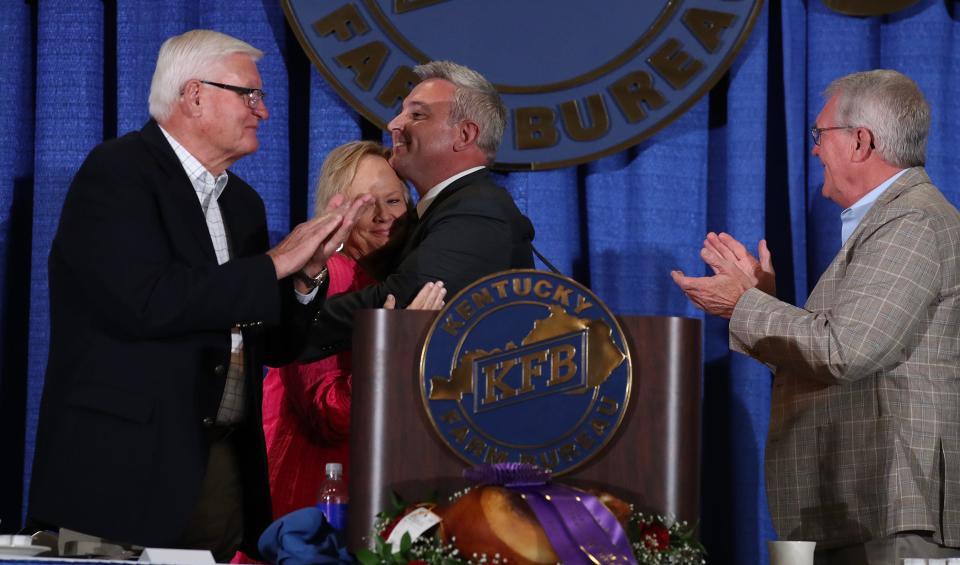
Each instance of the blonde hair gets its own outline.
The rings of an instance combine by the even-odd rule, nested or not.
[[[250,56],[253,62],[259,61],[264,53],[245,42],[230,36],[216,31],[200,29],[190,31],[167,39],[160,48],[149,94],[149,111],[151,116],[159,122],[166,120],[172,112],[174,105],[179,98],[184,85],[191,79],[207,79],[207,75],[215,70],[216,65],[229,56],[236,54],[245,54]]]
[[[388,159],[391,151],[379,143],[371,141],[354,141],[342,145],[331,151],[323,163],[315,189],[315,201],[314,212],[315,216],[320,216],[324,211],[331,198],[338,194],[343,194],[354,178],[358,166],[363,157],[370,155]]]

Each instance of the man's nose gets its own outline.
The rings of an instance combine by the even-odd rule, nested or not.
[[[267,107],[264,99],[260,99],[257,105],[252,109],[254,114],[261,120],[267,120],[269,117],[269,111]]]
[[[400,129],[402,122],[401,118],[401,114],[396,115],[388,124],[387,130],[391,131]]]

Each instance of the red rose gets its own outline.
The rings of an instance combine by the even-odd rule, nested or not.
[[[640,534],[640,538],[649,549],[656,551],[663,551],[669,548],[669,532],[664,526],[658,523],[652,523],[641,527]]]
[[[426,561],[422,560],[416,560],[412,561],[411,561],[406,565],[428,565]]]

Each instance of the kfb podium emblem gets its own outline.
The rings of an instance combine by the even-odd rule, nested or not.
[[[427,414],[443,441],[469,464],[508,462],[531,463],[550,468],[555,475],[570,471],[595,456],[611,439],[626,414],[631,387],[631,361],[626,339],[614,316],[592,292],[570,278],[536,270],[513,270],[485,277],[457,294],[440,313],[426,337],[421,360],[421,395]]]

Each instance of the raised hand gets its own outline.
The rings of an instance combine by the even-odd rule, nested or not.
[[[731,276],[730,274],[722,273],[706,277],[687,277],[682,271],[677,270],[670,272],[673,280],[696,306],[708,313],[729,319],[732,314],[738,300],[749,287],[743,284],[746,276],[741,273],[740,277]]]
[[[329,258],[343,245],[353,227],[360,212],[372,204],[374,198],[369,194],[362,194],[351,201],[339,194],[331,198],[327,205],[321,218],[329,216],[334,217],[341,216],[343,219],[338,229],[329,236],[317,250],[311,261],[312,265],[320,264],[320,269]]]
[[[760,240],[758,247],[759,261],[737,240],[726,233],[717,234],[709,232],[704,242],[704,250],[709,250],[733,264],[743,273],[747,275],[755,282],[751,285],[772,296],[776,295],[776,286],[775,273],[770,252],[767,246],[766,240]],[[717,273],[717,269],[708,261],[712,269]]]
[[[323,242],[337,232],[338,228],[342,226],[344,218],[341,214],[326,214],[296,226],[286,237],[267,253],[273,261],[276,273],[278,279],[282,279],[298,271],[311,261]],[[324,267],[325,260],[314,271],[318,272]]]
[[[319,273],[325,266],[327,259],[342,245],[356,221],[357,214],[372,202],[370,195],[363,195],[349,202],[340,194],[330,200],[324,214],[296,226],[292,232],[267,253],[273,261],[278,280],[287,277],[302,269],[310,278]],[[310,289],[298,280],[294,283],[298,291],[306,294]]]
[[[755,287],[771,295],[775,294],[775,274],[773,268],[771,255],[767,247],[765,240],[761,240],[758,248],[759,260],[753,257],[741,243],[726,233],[716,234],[711,232],[707,236],[700,256],[712,270],[715,275],[704,277],[689,277],[680,271],[672,271],[671,275],[674,281],[697,307],[708,313],[730,319],[737,303],[745,291]]]

